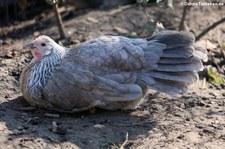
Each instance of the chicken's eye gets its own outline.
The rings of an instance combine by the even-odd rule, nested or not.
[[[41,43],[42,48],[43,47],[47,45],[45,43]]]

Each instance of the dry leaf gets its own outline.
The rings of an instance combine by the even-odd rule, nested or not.
[[[217,48],[217,44],[213,43],[208,40],[200,40],[196,42],[198,44],[208,49],[213,49]]]

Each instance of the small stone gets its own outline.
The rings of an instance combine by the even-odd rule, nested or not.
[[[190,118],[187,118],[184,120],[189,121],[190,121]]]
[[[198,103],[197,101],[197,105],[203,107],[206,105],[203,101],[199,101]]]
[[[213,92],[209,92],[209,95],[216,97],[216,96]]]
[[[57,114],[45,113],[44,115],[48,117],[57,118],[61,117],[59,116],[61,115]]]
[[[185,105],[186,104],[182,103],[180,104],[180,108],[185,109]]]
[[[185,103],[185,107],[187,108],[190,108],[195,107],[195,103],[193,101],[189,101],[191,102]]]
[[[9,97],[8,93],[7,96],[6,94],[4,98],[9,98]]]
[[[206,100],[210,98],[204,97],[202,97],[202,100]]]
[[[87,17],[87,20],[90,22],[94,23],[98,23],[98,20],[92,17]]]
[[[56,133],[57,131],[57,125],[55,121],[53,121],[52,124],[52,132]]]
[[[105,127],[105,126],[100,124],[96,124],[92,127],[96,128],[100,128],[100,129]]]
[[[115,26],[114,29],[116,31],[121,34],[128,34],[129,31],[123,28]]]
[[[211,134],[215,134],[214,130],[209,128],[205,128],[201,131],[204,133]]]
[[[207,104],[206,107],[206,108],[210,108],[211,106]]]
[[[196,125],[197,128],[202,129],[204,128],[204,126],[198,125]]]
[[[184,135],[182,134],[177,137],[179,139],[183,139],[184,137]]]
[[[40,35],[40,32],[36,31],[33,33],[33,37],[34,36],[36,37]]]
[[[23,131],[23,127],[21,126],[20,125],[17,129],[21,131],[22,129]]]

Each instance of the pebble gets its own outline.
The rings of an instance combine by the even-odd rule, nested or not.
[[[92,127],[96,128],[100,128],[100,129],[105,127],[105,126],[100,124],[96,124]]]
[[[182,134],[177,137],[179,139],[183,139],[184,137],[184,135]]]
[[[123,34],[128,34],[129,31],[123,28],[116,26],[115,25],[114,30],[116,30],[118,33]]]
[[[203,107],[207,104],[202,101],[200,101],[196,103],[198,104],[196,105]]]
[[[98,23],[98,20],[92,17],[87,17],[87,21],[94,23]]]
[[[56,133],[57,131],[57,124],[54,120],[52,123],[52,132]]]
[[[35,37],[36,37],[40,36],[40,32],[36,31],[33,33],[34,38]]]
[[[205,128],[201,131],[204,133],[213,134],[215,134],[214,130],[209,128]]]
[[[61,117],[59,116],[61,115],[57,114],[45,113],[44,115],[48,117],[57,118]]]

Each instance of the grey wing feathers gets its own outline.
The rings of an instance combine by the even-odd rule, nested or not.
[[[66,91],[69,95],[61,95],[68,99],[71,95],[75,99],[70,99],[67,103],[68,105],[77,100],[78,105],[85,99],[95,102],[98,100],[102,102],[105,101],[132,101],[142,98],[146,92],[146,89],[150,88],[169,93],[180,93],[186,90],[188,85],[194,82],[198,77],[197,71],[202,70],[203,66],[201,60],[207,60],[207,51],[194,43],[194,37],[191,33],[171,31],[164,31],[147,40],[143,39],[130,39],[125,37],[115,36],[102,36],[93,40],[91,40],[70,50],[56,69],[55,78],[59,79],[58,81],[67,79],[64,84],[68,88],[72,88],[70,92]],[[76,96],[72,95],[75,89],[76,91]],[[57,82],[53,79],[52,83]]]
[[[134,70],[138,70],[142,69],[143,65],[142,59],[144,54],[143,49],[135,49],[138,47],[131,43],[130,39],[122,37],[109,37],[103,36],[80,45],[76,48],[70,50],[60,63],[56,66],[55,70],[54,75],[45,88],[44,93],[50,101],[54,102],[55,106],[63,106],[63,107],[73,109],[72,105],[76,105],[80,110],[83,107],[90,107],[94,105],[97,106],[106,102],[119,101],[133,101],[141,98],[144,94],[141,87],[135,83],[137,79],[137,76]],[[141,39],[134,42],[141,46],[145,47],[146,41],[147,40]],[[51,92],[57,92],[58,96],[51,96],[47,94]],[[65,99],[64,105],[60,102],[61,98]],[[92,105],[87,105],[88,103],[92,103]],[[56,91],[60,90],[60,92]],[[55,88],[51,87],[54,86]]]

